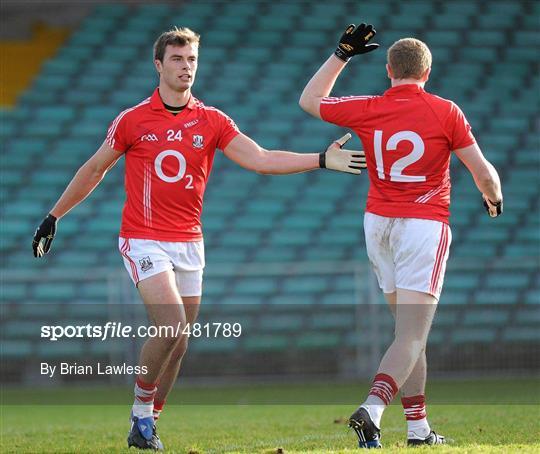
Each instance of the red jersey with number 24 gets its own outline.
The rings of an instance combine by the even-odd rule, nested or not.
[[[416,84],[408,84],[390,88],[381,96],[366,96],[326,97],[321,100],[320,113],[323,120],[355,131],[361,140],[364,147],[370,183],[366,211],[382,216],[429,219],[448,223],[451,184],[449,171],[451,151],[472,145],[475,141],[471,128],[464,115],[457,105],[450,101],[428,93]]]
[[[215,108],[207,106],[192,96],[185,108],[176,116],[166,110],[157,89],[152,96],[135,106],[120,113],[109,127],[106,142],[117,151],[125,153],[125,180],[126,200],[123,211],[120,235],[125,238],[133,238],[177,242],[198,241],[202,239],[201,218],[204,192],[212,166],[216,148],[223,150],[240,131],[227,115]]]

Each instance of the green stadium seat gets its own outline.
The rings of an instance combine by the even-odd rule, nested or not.
[[[352,312],[346,312],[342,313],[324,313],[314,314],[311,318],[310,324],[312,329],[318,332],[325,330],[337,330],[344,332],[353,328],[355,324],[354,313]]]
[[[527,273],[521,273],[505,271],[506,272],[495,272],[491,273],[487,276],[486,283],[489,287],[500,287],[508,289],[515,289],[526,288],[529,281],[529,277]]]
[[[446,30],[447,31],[435,30],[431,30],[426,32],[425,36],[425,40],[429,47],[442,46],[457,46],[461,39],[461,34],[456,31]]]
[[[535,289],[528,291],[525,295],[525,300],[524,300],[526,304],[533,304],[540,305],[540,289]]]
[[[498,54],[496,49],[492,47],[463,47],[460,52],[461,58],[471,61],[488,63],[494,61],[498,58]]]
[[[495,290],[481,290],[477,292],[473,299],[475,304],[498,305],[507,305],[512,304],[512,302],[516,301],[517,293],[516,291],[508,289],[497,289]]]
[[[500,1],[489,3],[487,5],[489,10],[500,15],[512,16],[516,16],[522,12],[522,8],[523,2],[514,2],[509,0],[507,1],[500,0]]]
[[[403,28],[405,25],[411,32],[402,36],[413,36],[418,31],[425,28],[427,21],[426,17],[420,13],[412,15],[406,13],[404,14],[394,14],[389,17],[389,24],[390,30],[398,28]]]
[[[467,236],[467,240],[471,242],[478,242],[479,246],[483,243],[499,242],[503,242],[509,237],[509,233],[501,224],[496,226],[492,226],[489,228],[485,225],[483,230],[475,229],[476,230],[471,230]]]
[[[478,274],[475,274],[463,272],[450,272],[450,271],[446,273],[444,285],[446,289],[459,290],[470,290],[474,289],[478,286],[479,280]]]
[[[468,39],[469,43],[473,46],[504,46],[507,42],[507,38],[505,34],[501,32],[492,30],[471,30],[468,35]]]
[[[2,219],[2,234],[6,233],[7,234],[18,234],[21,232],[29,232],[33,231],[32,227],[33,225],[31,221],[27,219],[24,220],[20,219]]]
[[[288,15],[281,15],[277,16],[270,14],[266,15],[261,15],[257,18],[255,22],[255,26],[262,30],[267,31],[276,31],[283,32],[287,31],[294,30],[296,21],[296,18]]]
[[[41,299],[49,301],[58,302],[65,301],[70,302],[77,296],[76,285],[73,283],[42,283],[34,285],[33,296],[37,299]]]
[[[448,13],[459,14],[464,16],[477,15],[479,7],[478,3],[474,2],[464,1],[454,1],[450,2],[444,2],[444,11]]]
[[[253,259],[256,262],[276,262],[291,261],[295,259],[297,255],[293,249],[289,247],[281,247],[273,245],[268,247],[258,247],[256,250],[255,255]]]
[[[488,258],[497,256],[496,255],[497,244],[493,244],[487,243],[480,245],[475,241],[466,241],[459,244],[453,245],[453,250],[456,255],[464,257],[483,257]]]
[[[272,245],[283,246],[303,246],[307,245],[311,243],[311,239],[304,232],[300,231],[292,231],[289,229],[279,229],[272,232],[269,237],[269,241]]]
[[[337,348],[341,344],[341,340],[340,336],[336,334],[327,333],[323,333],[311,334],[307,333],[299,337],[294,344],[296,347],[302,350],[320,350]]]
[[[474,330],[468,329],[458,329],[452,333],[451,338],[453,343],[458,344],[493,343],[496,339],[496,333],[494,329],[490,328],[475,328]]]
[[[55,359],[64,361],[71,358],[80,359],[84,353],[84,343],[78,340],[68,339],[61,342],[41,342],[36,345],[36,355],[41,359]]]
[[[290,343],[290,339],[286,336],[274,335],[267,335],[265,336],[259,335],[255,337],[250,336],[245,339],[243,343],[244,348],[248,352],[277,352],[286,351],[289,347]]]
[[[33,347],[32,342],[28,341],[20,340],[15,341],[13,340],[2,340],[2,358],[6,360],[23,359],[32,355]]]
[[[310,214],[294,215],[286,217],[280,224],[280,227],[293,229],[310,230],[317,229],[321,227],[323,220],[320,215],[313,213]]]
[[[303,325],[303,317],[300,315],[295,315],[287,314],[285,315],[267,315],[259,318],[259,329],[264,332],[270,332],[274,333],[279,332],[288,332],[292,333],[300,331]]]
[[[508,257],[512,257],[516,258],[523,257],[538,257],[539,249],[540,248],[532,246],[530,243],[526,243],[522,242],[523,243],[514,243],[505,245],[504,251],[504,255]]]
[[[325,294],[321,299],[321,304],[326,305],[350,305],[358,303],[354,294],[350,292],[333,292],[330,294]]]
[[[340,245],[333,244],[331,248],[325,247],[320,247],[315,245],[311,248],[307,250],[304,250],[302,258],[307,261],[337,261],[342,260],[346,258],[348,254],[348,246],[344,247]]]
[[[452,30],[457,29],[461,30],[470,28],[471,22],[471,17],[467,15],[460,12],[459,13],[451,12],[447,12],[440,14],[436,14],[433,18],[433,26],[437,29],[442,29],[440,30],[448,29]]]
[[[57,263],[63,266],[67,266],[72,267],[75,269],[83,269],[91,267],[98,264],[99,259],[96,254],[91,253],[87,252],[83,253],[81,251],[73,252],[68,251],[64,252],[60,252],[56,254]]]
[[[211,337],[201,337],[193,340],[190,344],[190,350],[195,354],[200,353],[217,354],[238,351],[240,342],[238,338],[225,338],[219,337],[215,338]]]
[[[503,332],[502,341],[507,342],[520,342],[535,343],[537,344],[540,340],[540,333],[537,328],[517,327],[512,327],[507,329]]]
[[[295,276],[293,277],[285,278],[282,283],[282,291],[288,293],[294,294],[295,293],[318,293],[326,290],[328,284],[325,279],[318,276],[309,276],[304,277],[300,276]]]
[[[485,325],[492,326],[502,326],[506,324],[508,320],[508,315],[507,311],[501,310],[471,310],[466,312],[463,322],[464,325],[479,326]]]
[[[87,324],[89,320],[96,322],[106,323],[108,320],[110,309],[108,305],[106,304],[107,300],[97,300],[93,297],[92,299],[79,301],[68,305],[65,310],[65,316],[73,320],[84,320]],[[82,324],[78,322],[73,322],[74,325]],[[106,286],[105,281],[102,285]]]
[[[456,311],[452,311],[452,312],[445,310],[441,307],[440,307],[437,312],[434,319],[434,323],[435,327],[441,326],[447,327],[451,327],[455,326],[458,318],[458,315]],[[444,302],[446,305],[446,298]]]
[[[44,304],[43,302],[34,300],[22,299],[17,303],[17,316],[24,320],[39,320],[43,322],[55,321],[62,317],[65,306],[62,304],[50,303]]]
[[[523,62],[536,63],[538,60],[538,52],[537,48],[533,47],[514,47],[511,52],[510,49],[506,49],[504,53],[504,59],[509,62]]]
[[[540,310],[537,308],[526,308],[522,309],[519,309],[517,313],[514,321],[522,325],[530,325],[537,326],[540,322]]]
[[[276,292],[278,288],[277,281],[273,279],[268,277],[269,278],[245,278],[240,281],[236,282],[233,290],[239,294],[268,295]]]
[[[3,282],[1,286],[0,293],[1,298],[3,303],[11,301],[19,302],[25,299],[27,295],[27,286],[24,284],[22,284]]]
[[[35,341],[40,339],[41,329],[43,322],[42,320],[26,320],[5,321],[2,325],[3,336],[2,343],[3,346],[4,339],[10,340],[15,339],[26,339]]]
[[[265,213],[263,217],[256,213],[242,215],[235,218],[233,222],[233,228],[238,227],[246,229],[263,230],[267,230],[272,228],[275,224],[275,214],[269,213]]]
[[[512,16],[508,16],[496,13],[492,13],[488,12],[488,13],[483,14],[478,17],[478,24],[479,28],[487,30],[502,29],[509,28],[514,24],[515,20]]]
[[[293,308],[299,305],[306,306],[311,306],[315,304],[315,296],[308,294],[298,294],[296,295],[274,295],[269,297],[268,303],[273,306],[279,306],[280,311],[283,310]]]
[[[280,214],[285,212],[285,205],[283,201],[277,200],[261,199],[249,201],[246,207],[246,213],[253,214]]]
[[[528,241],[537,246],[537,251],[540,246],[540,229],[536,226],[523,226],[518,229],[516,236],[516,240]]]
[[[242,231],[235,230],[230,232],[221,239],[221,245],[229,247],[252,247],[258,245],[260,242],[260,233],[258,232],[248,230]]]

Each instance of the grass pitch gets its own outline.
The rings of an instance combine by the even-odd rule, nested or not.
[[[364,396],[367,385],[330,384],[253,386],[210,388],[179,386],[166,407],[158,424],[159,433],[167,452],[174,453],[329,453],[357,453],[355,434],[346,427],[346,420]],[[1,453],[135,453],[126,448],[130,389],[77,388],[61,391],[2,390]],[[538,380],[432,382],[428,391],[428,415],[433,428],[447,437],[449,444],[445,447],[415,449],[414,453],[434,449],[442,453],[540,453],[540,388]],[[405,446],[406,426],[400,404],[390,406],[383,418],[382,442],[386,452],[411,452]],[[30,402],[38,394],[43,402],[13,405],[15,401]],[[89,396],[104,404],[96,405],[87,404]],[[66,404],[50,405],[52,399]],[[126,405],[117,405],[117,400],[126,400]]]

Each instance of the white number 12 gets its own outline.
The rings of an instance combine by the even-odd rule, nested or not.
[[[422,182],[426,181],[426,176],[407,175],[403,175],[404,169],[410,165],[418,161],[423,156],[425,148],[424,143],[420,136],[416,133],[412,131],[401,131],[392,135],[387,141],[385,151],[393,151],[397,149],[397,145],[402,141],[410,141],[413,145],[413,149],[409,154],[397,160],[392,166],[390,170],[390,181],[403,182]],[[374,137],[374,150],[378,177],[383,180],[385,179],[382,142],[383,130],[375,130]]]

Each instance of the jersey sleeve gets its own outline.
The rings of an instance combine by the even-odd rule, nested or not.
[[[449,122],[447,126],[449,135],[451,142],[451,150],[460,149],[471,145],[476,142],[475,138],[471,130],[471,127],[464,114],[456,104],[452,103],[449,118]]]
[[[344,127],[351,127],[351,124],[362,114],[367,110],[370,100],[374,97],[370,96],[346,96],[344,97],[328,97],[322,98],[320,105],[320,114],[322,119],[327,122]]]
[[[235,137],[240,133],[239,129],[233,120],[227,115],[220,110],[216,109],[216,114],[215,118],[216,126],[218,130],[218,135],[217,146],[220,150],[224,150],[234,137]]]
[[[129,133],[128,120],[126,117],[126,110],[125,112],[120,113],[110,125],[107,132],[106,141],[109,146],[119,152],[125,153],[131,145],[131,141],[129,137]]]

